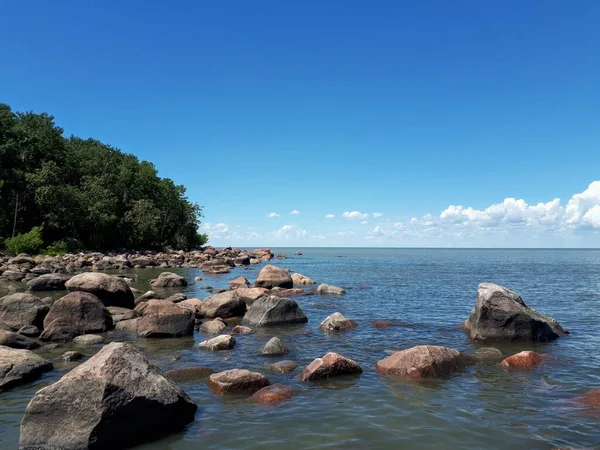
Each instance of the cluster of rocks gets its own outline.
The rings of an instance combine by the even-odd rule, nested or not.
[[[95,252],[69,254],[62,256],[46,256],[42,255],[34,257],[24,254],[13,257],[4,256],[0,255],[0,282],[7,281],[25,281],[33,291],[40,291],[63,290],[68,277],[62,275],[88,271],[123,270],[152,267],[165,268],[199,268],[208,273],[228,273],[231,268],[269,261],[275,255],[268,249],[258,249],[251,251],[242,250],[237,248],[227,248],[219,250],[212,247],[207,247],[199,250],[156,252],[149,251],[139,252],[109,252],[105,253]]]
[[[32,352],[43,342],[75,341],[80,347],[100,345],[105,338],[95,335],[116,328],[147,338],[190,336],[196,330],[214,336],[194,346],[200,351],[226,351],[235,347],[237,334],[251,334],[255,327],[281,326],[307,323],[308,319],[298,303],[287,295],[301,295],[302,287],[316,284],[310,278],[267,264],[259,273],[252,287],[246,278],[240,277],[230,282],[230,290],[212,295],[202,300],[177,294],[161,300],[152,290],[137,297],[123,278],[96,272],[84,272],[68,279],[60,286],[70,292],[57,300],[40,299],[29,293],[15,293],[0,299],[0,391],[31,380],[53,368],[51,363]],[[21,426],[20,448],[25,450],[63,448],[122,448],[178,430],[193,420],[197,407],[176,383],[204,380],[211,391],[218,395],[248,395],[253,402],[273,404],[293,398],[291,387],[272,383],[264,374],[240,368],[216,373],[207,367],[186,368],[166,373],[149,363],[140,351],[131,345],[112,342],[56,382],[38,391],[28,405]],[[517,294],[500,286],[484,283],[479,286],[475,307],[463,326],[470,338],[479,342],[542,342],[556,339],[568,333],[556,321],[529,308]],[[482,360],[503,358],[502,353],[492,348],[483,348],[471,353],[436,345],[420,345],[399,351],[376,362],[376,371],[382,375],[421,379],[449,377]],[[364,370],[355,360],[330,351],[304,367],[298,376],[301,381],[312,382],[342,376],[359,376]],[[268,250],[245,253],[231,249],[218,252],[205,248],[194,261],[207,257],[199,266],[206,272],[220,273],[227,268],[257,259],[267,261],[274,255]],[[503,359],[500,366],[509,370],[527,370],[544,363],[548,356],[526,351]],[[336,311],[317,326],[324,333],[342,333],[356,328],[359,324]],[[165,271],[149,284],[154,288],[173,288],[187,285],[187,279]],[[266,358],[288,354],[290,348],[275,335],[261,349],[260,354]],[[299,366],[293,361],[278,361],[270,367],[277,373],[291,373]],[[344,288],[322,284],[313,292],[322,295],[345,295]],[[63,359],[73,361],[84,357],[78,351],[64,353]],[[228,331],[230,318],[241,318],[242,323]],[[377,328],[389,327],[392,322],[381,321],[372,323]]]

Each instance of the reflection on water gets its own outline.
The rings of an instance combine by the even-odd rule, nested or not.
[[[176,450],[238,448],[242,449],[349,448],[550,449],[563,446],[600,448],[599,413],[592,413],[568,400],[594,387],[600,387],[600,358],[598,333],[600,290],[600,251],[490,250],[300,249],[304,255],[272,263],[304,274],[318,281],[351,288],[344,297],[296,297],[310,320],[306,325],[260,329],[252,335],[236,335],[236,346],[230,351],[211,353],[192,348],[194,343],[208,338],[198,333],[189,338],[158,340],[136,339],[124,332],[106,333],[109,340],[136,342],[153,363],[166,370],[203,365],[216,370],[244,368],[263,372],[273,382],[292,386],[294,399],[279,406],[261,406],[248,401],[246,397],[218,397],[211,394],[203,382],[181,384],[199,406],[196,420],[180,433],[140,447],[145,450],[171,449]],[[471,343],[458,327],[473,307],[478,282],[493,281],[518,291],[529,305],[558,319],[573,334],[548,344],[495,346],[507,355],[526,349],[551,354],[553,358],[535,372],[509,373],[500,369],[495,361],[483,361],[450,379],[421,382],[383,377],[375,372],[375,362],[397,350],[421,344],[440,344],[470,352],[483,346]],[[72,345],[41,352],[55,363],[55,370],[31,384],[0,394],[0,448],[17,448],[18,427],[26,404],[38,389],[55,381],[78,364],[63,362],[58,357]],[[316,383],[301,383],[297,378],[301,368],[331,350],[358,361],[365,372],[359,377],[342,378]],[[172,270],[184,275],[191,284],[182,291],[189,297],[207,297],[206,286],[226,287],[228,281],[240,275],[253,279],[260,267],[253,266],[224,275],[206,275],[195,269]],[[295,360],[301,366],[290,374],[279,374],[267,368],[279,358],[260,356],[260,349],[273,335],[281,338],[291,351],[280,359]],[[360,326],[342,335],[325,335],[315,327],[328,315],[338,310]],[[133,270],[139,277],[132,285],[144,291],[161,270]],[[373,328],[370,322],[387,319],[393,324],[386,328]],[[204,276],[204,282],[193,282],[195,276]],[[295,250],[273,249],[291,255]],[[89,355],[91,349],[78,349]]]

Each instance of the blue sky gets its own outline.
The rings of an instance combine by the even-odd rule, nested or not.
[[[0,71],[0,100],[19,110],[48,111],[69,134],[96,138],[155,163],[160,174],[188,187],[189,197],[205,207],[204,227],[214,245],[367,246],[567,246],[600,247],[600,182],[600,134],[600,2],[595,0],[561,1],[320,1],[128,2],[63,0],[52,2],[3,2],[0,20],[2,67]]]

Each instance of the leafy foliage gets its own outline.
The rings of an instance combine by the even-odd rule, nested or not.
[[[44,243],[74,240],[91,249],[128,248],[189,248],[206,243],[206,236],[197,232],[202,208],[187,199],[185,187],[175,184],[171,179],[159,177],[153,164],[93,139],[83,139],[73,136],[65,138],[62,129],[56,126],[52,116],[30,112],[23,113],[13,112],[8,105],[0,104],[0,238],[5,239],[41,226]]]
[[[21,253],[36,254],[41,250],[44,244],[40,227],[33,227],[28,233],[20,234],[6,240],[5,245],[10,254],[17,255]]]

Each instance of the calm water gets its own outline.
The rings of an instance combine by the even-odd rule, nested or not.
[[[193,349],[192,344],[207,338],[197,332],[193,338],[133,341],[144,348],[151,361],[166,370],[203,364],[217,370],[244,368],[264,372],[271,381],[293,386],[294,400],[274,407],[257,406],[242,398],[218,397],[210,393],[204,383],[181,385],[199,406],[195,421],[179,434],[138,448],[146,450],[230,449],[361,448],[480,449],[550,449],[563,446],[600,448],[600,414],[591,413],[568,401],[591,388],[600,386],[599,320],[600,316],[600,251],[560,250],[436,250],[414,249],[273,249],[276,254],[283,250],[290,258],[272,263],[304,274],[316,280],[346,287],[370,286],[368,290],[350,289],[345,297],[296,297],[310,321],[305,326],[259,330],[256,334],[238,337],[234,350],[212,354]],[[528,373],[506,373],[494,363],[482,363],[455,378],[423,383],[386,379],[375,372],[375,362],[397,350],[421,344],[440,344],[468,352],[475,348],[458,327],[473,308],[478,282],[493,281],[519,292],[527,304],[558,319],[572,334],[551,344],[498,347],[507,355],[527,348],[555,356],[549,364]],[[265,367],[281,359],[294,359],[302,367],[330,350],[356,360],[364,369],[362,376],[315,384],[300,383],[297,379],[298,371],[283,376],[268,371]],[[17,448],[19,423],[27,402],[39,388],[53,382],[75,365],[54,360],[56,370],[38,382],[0,394],[0,448]],[[261,266],[252,266],[250,270],[238,269],[227,275],[206,276],[196,269],[175,270],[191,282],[185,291],[188,296],[206,297],[204,286],[226,286],[227,281],[243,274],[252,282]],[[338,310],[359,323],[359,328],[338,336],[325,336],[315,327],[328,315]],[[275,334],[290,346],[292,353],[282,358],[266,358],[258,355],[260,347]],[[141,269],[136,287],[148,290],[147,280],[159,272]],[[383,329],[371,328],[373,320],[392,320],[395,326]],[[108,333],[112,340],[132,340],[128,335]],[[53,359],[71,347],[67,346],[45,355]],[[206,280],[197,284],[192,279],[200,274]],[[301,250],[305,255],[293,257],[294,250]]]

